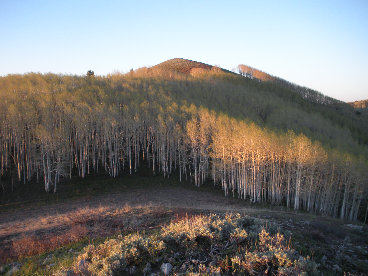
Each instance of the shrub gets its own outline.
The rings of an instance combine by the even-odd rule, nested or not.
[[[196,216],[173,222],[165,226],[157,234],[147,234],[137,233],[128,235],[124,237],[120,235],[116,238],[108,240],[98,246],[90,245],[76,258],[73,268],[74,272],[89,275],[115,275],[134,270],[136,273],[143,274],[143,269],[147,263],[153,264],[152,269],[158,272],[162,263],[171,263],[173,267],[172,273],[191,273],[210,274],[216,272],[224,274],[258,274],[281,275],[301,275],[305,272],[314,275],[318,274],[317,265],[307,257],[306,259],[290,247],[281,233],[271,234],[266,228],[257,226],[256,221],[243,217],[238,214],[212,215]]]

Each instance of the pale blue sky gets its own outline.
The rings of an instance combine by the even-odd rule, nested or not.
[[[278,1],[200,1],[99,1],[63,0],[57,1],[47,0],[0,0],[0,75],[30,72],[48,72],[84,75],[91,68],[96,74],[103,75],[117,71],[126,72],[132,68],[150,66],[171,58],[180,57],[218,65],[228,69],[234,68],[241,63],[252,66],[295,83],[312,88],[337,99],[347,101],[368,99],[368,1],[339,1],[335,0],[303,1],[292,0]]]

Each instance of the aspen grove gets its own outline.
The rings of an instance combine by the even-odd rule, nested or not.
[[[304,118],[309,113],[287,103],[286,97],[266,92],[276,90],[270,85],[236,76],[234,81],[207,76],[195,77],[171,76],[171,78],[147,76],[136,73],[124,75],[117,74],[104,77],[83,77],[33,73],[24,75],[11,75],[0,78],[0,168],[2,193],[10,192],[10,185],[44,185],[45,192],[56,192],[60,184],[76,175],[83,178],[91,174],[105,173],[113,177],[126,173],[135,174],[143,161],[156,174],[192,181],[198,186],[208,182],[221,186],[225,194],[251,201],[255,203],[264,202],[350,220],[365,219],[367,207],[367,172],[366,145],[359,143],[346,128],[331,123],[321,115],[310,115],[308,122],[294,125],[295,118]],[[230,106],[229,110],[222,106]]]

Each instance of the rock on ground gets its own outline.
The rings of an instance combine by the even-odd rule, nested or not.
[[[161,269],[162,273],[166,274],[164,275],[169,275],[173,267],[172,266],[170,263],[164,263],[161,265]]]

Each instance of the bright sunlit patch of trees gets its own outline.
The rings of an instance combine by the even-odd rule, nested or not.
[[[114,178],[122,173],[133,173],[138,170],[141,162],[145,162],[155,174],[159,173],[168,176],[177,173],[180,180],[191,180],[198,186],[208,181],[221,186],[225,194],[256,202],[265,202],[351,220],[364,219],[367,203],[367,165],[364,127],[359,129],[359,122],[354,116],[342,119],[349,109],[333,113],[330,106],[308,102],[300,93],[292,93],[291,88],[271,83],[264,83],[231,75],[216,70],[185,76],[175,73],[160,72],[159,77],[146,68],[126,75],[117,74],[104,77],[85,77],[45,74],[10,75],[0,78],[0,166],[2,193],[10,192],[11,185],[37,185],[42,182],[46,191],[56,192],[61,181],[77,175],[83,178],[92,173],[106,173]],[[354,136],[353,130],[358,128],[359,135]]]

